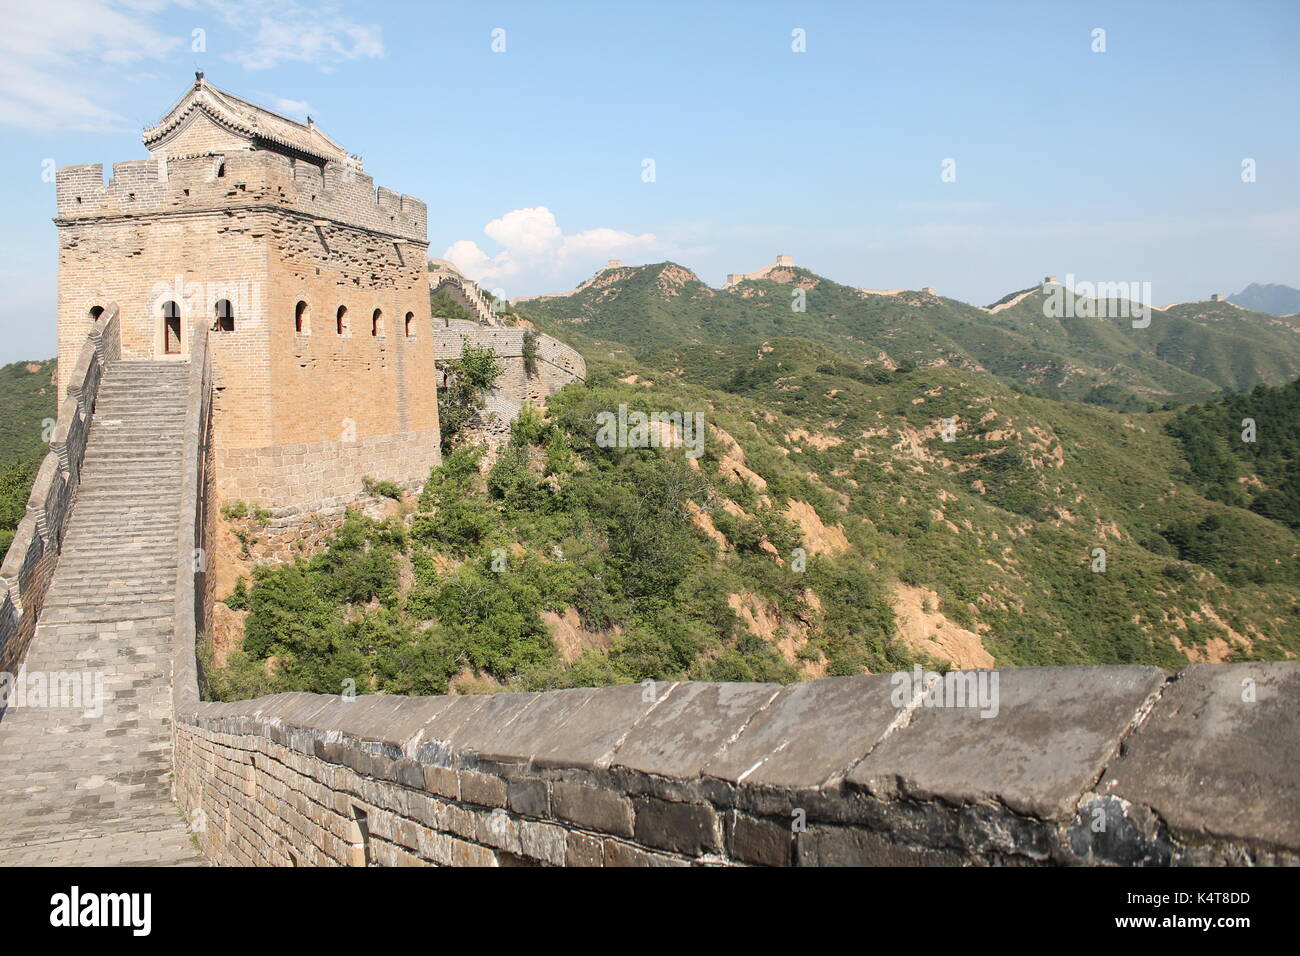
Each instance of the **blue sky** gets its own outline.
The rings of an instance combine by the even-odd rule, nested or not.
[[[203,69],[212,84],[289,114],[306,114],[365,162],[377,183],[421,197],[429,204],[430,254],[451,256],[486,285],[514,296],[567,290],[614,256],[630,264],[674,259],[717,286],[728,272],[753,271],[782,253],[836,281],[871,288],[935,286],[944,294],[983,305],[1049,274],[1098,281],[1150,281],[1157,304],[1237,291],[1252,280],[1300,285],[1300,2],[724,3],[328,3],[317,0],[27,0],[5,2],[5,31],[0,37],[0,184],[6,227],[0,234],[0,363],[54,354],[56,260],[53,184],[42,179],[43,167],[144,158],[139,130],[157,120]],[[1256,182],[1242,183],[1242,160],[1255,160]],[[955,182],[940,179],[945,159],[955,160]],[[806,53],[791,50],[795,29],[804,30]],[[193,30],[203,29],[206,51],[193,52]],[[492,52],[495,29],[504,30],[505,52]],[[1096,28],[1105,29],[1105,52],[1093,52]],[[645,159],[654,160],[654,182],[643,181]]]

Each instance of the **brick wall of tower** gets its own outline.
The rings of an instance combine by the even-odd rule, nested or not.
[[[319,167],[266,151],[244,149],[209,155],[184,155],[117,164],[107,186],[100,166],[73,167],[58,172],[60,255],[60,389],[98,306],[119,304],[124,359],[164,359],[162,301],[177,301],[184,321],[213,325],[217,299],[230,299],[234,312],[234,330],[212,332],[216,504],[240,498],[274,510],[300,512],[339,507],[359,497],[364,475],[415,488],[440,461],[433,346],[427,302],[425,207],[421,201],[373,187],[370,177],[350,167]],[[348,308],[349,334],[335,332],[335,313],[340,304]],[[310,306],[303,334],[294,328],[297,302]],[[370,334],[374,309],[382,310],[382,334]],[[412,314],[411,336],[406,334],[406,314]]]

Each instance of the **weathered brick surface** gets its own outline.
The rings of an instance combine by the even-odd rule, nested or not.
[[[620,792],[596,787],[591,784],[556,782],[552,790],[552,807],[558,818],[583,828],[630,838],[633,830],[632,802]]]
[[[369,820],[367,860],[372,864],[634,866],[707,865],[823,866],[1024,863],[1295,863],[1300,861],[1300,835],[1285,809],[1293,766],[1269,767],[1266,746],[1284,753],[1296,745],[1295,722],[1280,718],[1300,704],[1300,663],[1257,665],[1248,673],[1189,669],[1179,682],[1149,668],[1050,668],[999,672],[1003,695],[998,716],[954,724],[944,732],[986,759],[945,765],[934,757],[930,722],[970,718],[927,714],[918,695],[896,697],[889,677],[836,679],[801,686],[686,684],[472,698],[360,698],[351,702],[298,693],[228,704],[193,703],[178,715],[176,763],[179,798],[215,824],[200,838],[206,853],[219,862],[282,862],[298,851],[300,864],[356,864],[354,820],[359,809]],[[1168,772],[1171,750],[1155,745],[1174,734],[1193,757],[1198,744],[1208,747],[1205,768],[1236,767],[1205,794],[1185,792]],[[1269,824],[1200,808],[1220,805],[1234,786],[1240,801],[1275,806]],[[1110,806],[1116,824],[1103,839],[1082,839],[1080,816]],[[1174,808],[1184,806],[1194,843],[1164,829],[1155,813],[1182,823]],[[1242,675],[1253,680],[1262,708],[1239,714]],[[781,760],[789,748],[815,743],[818,752]],[[1025,761],[1050,770],[1027,780],[1020,768]],[[1053,748],[1049,760],[1034,743],[1034,728]],[[1086,698],[1096,702],[1093,713],[1077,709]],[[996,754],[1020,755],[1002,767]]]

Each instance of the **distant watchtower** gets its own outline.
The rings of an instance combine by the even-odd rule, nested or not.
[[[315,126],[278,115],[209,85],[200,72],[194,84],[143,138],[150,159],[117,163],[106,186],[100,164],[69,167],[58,171],[59,293],[59,380],[61,393],[82,340],[110,301],[119,304],[123,359],[187,360],[192,328],[208,327],[214,378],[214,466],[218,495],[273,507],[313,510],[356,498],[364,475],[414,487],[440,459],[432,332],[428,305],[426,206],[422,201],[376,186],[359,161]]]

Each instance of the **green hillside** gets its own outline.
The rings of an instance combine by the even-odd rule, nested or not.
[[[1255,512],[1300,530],[1300,379],[1279,389],[1260,385],[1250,392],[1229,396],[1221,401],[1188,408],[1169,422],[1166,430],[1179,441],[1191,482],[1208,497]]]
[[[32,480],[46,449],[44,438],[44,421],[57,417],[53,379],[56,363],[53,359],[42,362],[15,363],[0,367],[0,556],[7,550],[17,524],[23,516]]]
[[[337,687],[340,679],[387,691],[532,689],[670,678],[780,681],[893,669],[921,660],[942,666],[1146,663],[1175,668],[1190,659],[1275,659],[1300,653],[1300,539],[1281,522],[1200,493],[1179,441],[1165,429],[1175,412],[1123,412],[1024,394],[981,370],[864,363],[810,339],[774,338],[758,344],[684,345],[631,357],[592,352],[589,383],[571,385],[550,400],[546,418],[526,416],[491,467],[479,468],[479,449],[463,446],[435,471],[424,495],[383,524],[354,516],[330,549],[308,561],[257,569],[251,590],[230,596],[232,607],[248,607],[243,650],[209,672],[215,696]],[[620,407],[702,413],[709,427],[702,457],[693,465],[681,449],[606,448],[596,441],[600,413]]]

